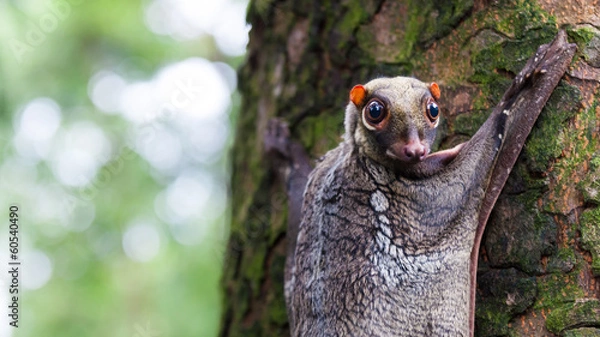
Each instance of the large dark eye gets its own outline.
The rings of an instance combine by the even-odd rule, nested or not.
[[[438,120],[439,116],[439,108],[436,102],[431,98],[430,98],[427,103],[426,112],[427,117],[431,123],[435,123]]]
[[[365,116],[367,121],[371,124],[377,124],[381,122],[386,116],[386,110],[382,102],[377,100],[373,100],[368,103],[365,109]]]

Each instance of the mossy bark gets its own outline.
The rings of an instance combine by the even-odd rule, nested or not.
[[[532,132],[490,219],[482,245],[479,270],[476,327],[476,336],[586,336],[600,333],[599,285],[596,278],[600,272],[600,88],[600,19],[592,6],[574,1],[545,0],[533,1],[341,0],[252,0],[247,18],[252,25],[247,60],[239,72],[240,88],[243,96],[233,156],[232,200],[233,204],[232,230],[223,282],[225,302],[221,336],[284,336],[289,334],[283,295],[283,270],[285,257],[286,201],[282,184],[276,180],[263,151],[263,136],[269,118],[280,117],[289,123],[292,137],[300,141],[315,159],[339,143],[343,128],[343,113],[350,87],[375,77],[405,75],[439,83],[442,89],[441,105],[445,115],[439,142],[441,148],[446,148],[468,139],[491,111],[515,75],[540,44],[549,42],[560,28],[567,29],[571,42],[578,43],[578,52],[569,70],[553,94]]]

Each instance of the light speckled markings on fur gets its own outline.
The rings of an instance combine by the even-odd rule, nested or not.
[[[371,194],[371,197],[370,201],[371,205],[376,212],[381,212],[386,211],[389,207],[389,203],[387,198],[380,190],[376,190],[375,192]]]
[[[542,46],[517,77],[493,113],[468,143],[451,151],[429,155],[424,160],[399,162],[387,155],[414,141],[415,134],[427,149],[435,134],[435,123],[428,123],[422,110],[431,99],[427,84],[408,78],[378,79],[358,88],[346,112],[344,142],[326,154],[308,178],[295,250],[286,264],[286,298],[293,336],[311,337],[318,336],[473,336],[475,274],[478,248],[485,222],[528,134],[545,102],[562,76],[574,53],[574,46],[567,43],[562,31],[552,44]],[[390,114],[381,124],[371,124],[364,116],[364,104],[373,98],[384,102]]]

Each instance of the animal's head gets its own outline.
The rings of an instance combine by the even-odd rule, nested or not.
[[[381,78],[373,80],[364,85],[355,85],[350,92],[350,100],[346,113],[346,134],[359,150],[374,160],[384,165],[404,171],[410,171],[424,161],[431,152],[431,147],[436,135],[436,130],[440,120],[440,109],[436,101],[440,96],[440,89],[436,83],[426,84],[414,78],[400,77],[393,78]]]

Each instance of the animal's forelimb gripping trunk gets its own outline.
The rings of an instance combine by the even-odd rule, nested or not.
[[[470,315],[471,335],[474,335],[475,289],[478,257],[481,240],[486,224],[492,209],[500,193],[537,118],[551,94],[565,73],[576,51],[576,45],[568,43],[565,31],[560,31],[554,40],[550,43],[539,47],[535,55],[530,58],[521,72],[517,75],[492,114],[505,120],[504,125],[498,126],[505,130],[504,139],[495,166],[491,173],[486,192],[479,215],[479,222],[475,238],[475,242],[471,257],[471,279],[472,285]]]

